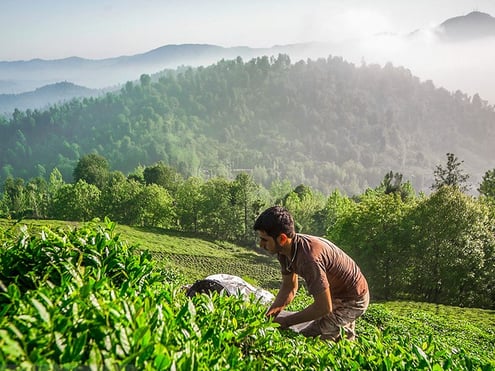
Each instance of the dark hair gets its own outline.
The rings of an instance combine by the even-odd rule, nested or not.
[[[259,215],[252,228],[257,231],[263,231],[275,239],[282,233],[286,234],[289,238],[293,238],[295,234],[295,230],[293,217],[287,209],[281,206],[274,206],[267,209]]]

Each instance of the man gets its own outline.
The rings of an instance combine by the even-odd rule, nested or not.
[[[340,339],[341,328],[345,330],[346,337],[351,340],[355,337],[355,320],[365,312],[369,303],[369,295],[367,281],[357,265],[351,258],[335,245],[329,241],[318,237],[295,233],[293,216],[284,208],[276,205],[264,211],[256,220],[253,228],[258,234],[260,241],[260,246],[272,254],[276,254],[281,265],[282,279],[280,290],[267,312],[267,316],[274,317],[274,321],[280,324],[282,328],[287,328],[308,323],[299,333],[309,337],[319,336],[323,339],[328,339],[336,341]],[[306,308],[298,312],[289,312],[283,311],[286,306],[291,303],[298,289],[298,275],[305,280],[309,293],[313,296],[314,302]]]

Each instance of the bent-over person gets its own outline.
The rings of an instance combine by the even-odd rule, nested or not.
[[[369,303],[369,294],[367,281],[359,268],[352,258],[334,244],[326,239],[310,235],[296,233],[292,215],[282,206],[273,206],[261,213],[255,222],[253,228],[258,234],[260,246],[272,254],[276,254],[281,266],[282,280],[280,290],[267,312],[267,316],[273,317],[275,322],[279,323],[282,328],[289,328],[296,329],[305,336],[339,341],[342,328],[347,338],[351,340],[355,338],[355,320],[365,312]],[[298,312],[288,312],[284,310],[292,301],[298,289],[298,275],[305,280],[309,294],[314,298],[313,304]]]

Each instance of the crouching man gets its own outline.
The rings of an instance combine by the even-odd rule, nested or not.
[[[293,216],[284,208],[277,205],[264,211],[256,220],[253,229],[258,233],[260,246],[272,254],[276,254],[281,265],[282,279],[280,290],[267,312],[267,316],[274,317],[274,321],[280,324],[282,328],[290,328],[297,331],[306,336],[337,341],[340,339],[341,329],[343,329],[347,338],[351,340],[355,338],[355,320],[365,312],[369,303],[368,283],[356,263],[345,253],[333,243],[325,239],[314,236],[295,233]],[[306,308],[298,312],[288,312],[283,310],[293,300],[298,288],[298,275],[305,280],[309,293],[314,297],[314,302]]]

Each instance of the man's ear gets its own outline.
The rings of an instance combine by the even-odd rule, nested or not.
[[[281,246],[285,245],[288,239],[287,235],[285,233],[281,233],[278,238],[279,242],[279,243]]]

